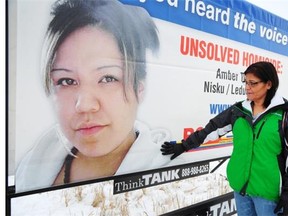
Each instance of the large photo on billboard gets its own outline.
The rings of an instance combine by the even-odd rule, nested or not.
[[[10,98],[9,121],[9,174],[15,193],[11,203],[11,210],[16,216],[22,212],[29,196],[35,205],[26,209],[37,211],[47,211],[39,201],[46,200],[51,215],[57,197],[62,197],[54,213],[63,211],[60,206],[65,205],[68,212],[77,204],[85,213],[110,214],[111,207],[120,214],[136,215],[135,209],[139,208],[139,214],[157,215],[177,210],[231,192],[224,168],[218,172],[213,171],[218,162],[223,163],[230,157],[233,147],[233,133],[207,138],[200,147],[190,150],[171,160],[171,155],[163,155],[160,149],[164,142],[179,143],[193,133],[205,127],[209,120],[238,102],[246,99],[244,72],[249,65],[258,61],[269,61],[275,66],[280,82],[279,93],[287,98],[288,42],[287,21],[244,1],[225,1],[169,0],[165,1],[151,0],[103,0],[31,1],[17,0],[9,4],[10,22],[15,24],[10,30],[15,30],[10,41],[10,87],[14,96]],[[229,213],[234,211],[235,204],[231,200]],[[93,191],[94,197],[89,197],[88,191]],[[178,200],[168,198],[174,194]],[[39,200],[38,194],[46,191]],[[191,197],[182,201],[182,196]]]

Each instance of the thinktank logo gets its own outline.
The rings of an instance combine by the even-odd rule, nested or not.
[[[160,169],[137,173],[126,175],[120,176],[115,179],[113,189],[113,194],[116,194],[125,192],[139,189],[158,185],[179,180],[193,177],[209,173],[209,162],[194,163],[178,166]]]

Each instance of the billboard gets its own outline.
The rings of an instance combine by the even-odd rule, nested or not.
[[[27,1],[19,0],[10,4],[10,15],[17,14],[11,21],[15,23],[15,31],[9,47],[11,69],[10,84],[15,96],[10,99],[9,115],[11,132],[9,146],[9,174],[12,180],[11,186],[15,188],[15,193],[11,193],[11,212],[14,216],[23,212],[23,205],[29,215],[46,212],[57,215],[65,205],[66,212],[90,214],[111,214],[116,213],[159,215],[202,202],[231,192],[223,170],[211,173],[218,161],[224,161],[230,156],[233,146],[233,134],[228,134],[216,140],[208,140],[198,148],[187,152],[172,161],[160,152],[161,145],[165,140],[178,142],[205,126],[208,120],[239,101],[246,100],[243,72],[250,64],[259,61],[269,61],[275,65],[280,79],[279,92],[287,98],[287,88],[284,84],[288,78],[287,47],[288,40],[287,21],[244,1],[150,0],[118,0],[119,5],[138,7],[147,12],[155,25],[160,48],[156,54],[145,51],[145,58],[137,61],[136,68],[144,62],[147,73],[142,87],[137,92],[142,98],[130,106],[136,109],[122,110],[120,104],[113,103],[118,99],[111,94],[106,94],[108,106],[125,120],[117,131],[108,135],[111,142],[120,130],[124,130],[127,122],[132,122],[136,137],[122,156],[114,170],[110,172],[110,167],[102,164],[99,169],[106,172],[97,176],[84,173],[74,181],[63,184],[62,179],[63,161],[72,149],[73,144],[59,116],[68,115],[71,107],[68,100],[63,103],[55,93],[45,95],[41,74],[41,57],[46,29],[51,18],[49,12],[54,1]],[[70,44],[83,43],[83,37],[80,41],[74,40],[64,49],[73,59],[73,69],[85,65],[82,70],[89,69],[81,58],[93,43],[86,45],[85,49]],[[64,73],[65,82],[73,80],[90,83],[91,78],[73,74],[66,75],[67,68],[62,69],[63,65],[62,58],[58,58],[61,71],[57,66],[52,78],[59,83]],[[102,41],[101,54],[114,42],[112,38]],[[119,72],[117,68],[105,76],[105,83],[109,79],[115,80]],[[94,154],[91,149],[86,151],[86,156],[90,154],[94,157],[107,155],[98,150]],[[93,133],[95,124],[86,125],[86,134]],[[49,204],[46,210],[41,203],[45,200]],[[28,207],[27,200],[32,201],[34,207]],[[150,38],[149,34],[143,32],[140,36]],[[134,25],[141,25],[133,18]],[[138,10],[132,8],[135,17]],[[111,17],[117,13],[110,10]],[[148,28],[143,22],[142,30]],[[113,85],[114,93],[119,91]],[[60,152],[61,158],[54,157]],[[72,154],[80,156],[78,151]],[[118,158],[113,155],[113,161]],[[174,194],[177,199],[171,199]],[[103,33],[100,38],[107,36]],[[113,61],[113,65],[120,63]]]

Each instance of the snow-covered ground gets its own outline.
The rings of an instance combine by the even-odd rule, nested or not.
[[[218,172],[164,184],[119,194],[113,194],[113,180],[65,189],[58,190],[37,194],[14,198],[11,201],[11,215],[15,216],[19,215],[24,216],[45,215],[54,216],[58,215],[63,216],[85,215],[89,216],[100,215],[131,215],[135,216],[140,215],[158,215],[182,208],[231,192],[231,190],[225,176],[219,170]]]

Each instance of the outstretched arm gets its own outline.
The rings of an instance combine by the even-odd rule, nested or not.
[[[184,152],[194,148],[198,147],[203,143],[210,140],[215,140],[219,138],[232,130],[231,119],[231,114],[232,106],[209,121],[209,123],[201,130],[195,132],[189,136],[186,140],[182,140],[181,143],[170,142],[166,142],[161,146],[161,150],[163,155],[168,155],[173,154],[170,159],[172,160]]]

